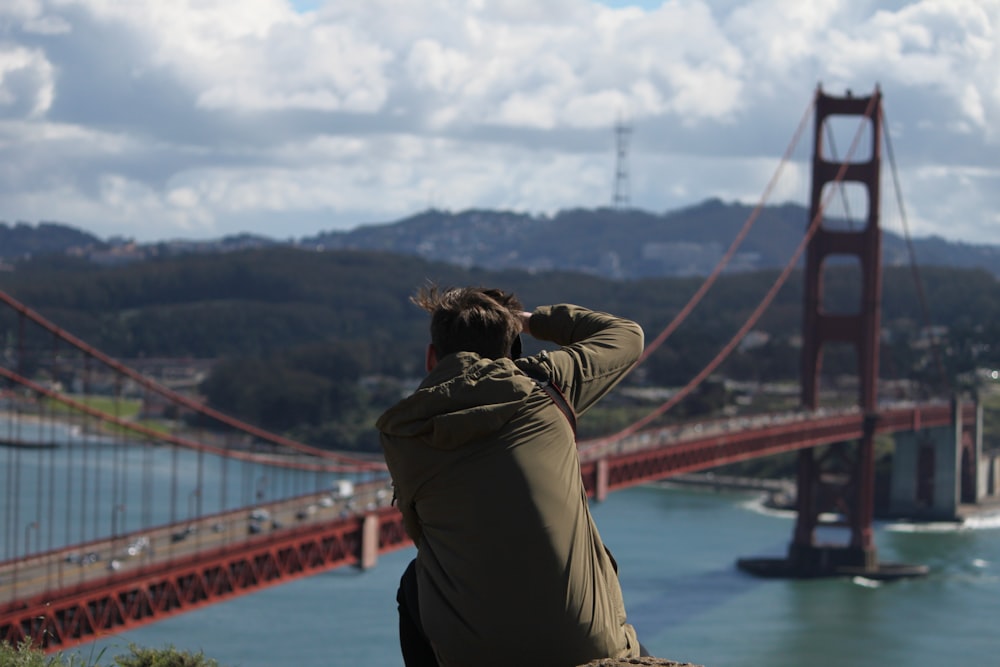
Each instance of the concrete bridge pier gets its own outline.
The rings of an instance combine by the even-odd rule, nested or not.
[[[376,566],[379,550],[379,541],[380,521],[377,515],[369,513],[364,516],[362,526],[361,551],[358,564],[361,569],[370,569]]]
[[[952,405],[952,424],[943,428],[922,429],[896,434],[890,486],[889,516],[922,520],[956,521],[961,519],[961,506],[979,504],[997,496],[997,459],[983,457],[982,430],[982,405],[965,405],[958,399]],[[971,432],[963,430],[961,417],[964,410],[975,409],[975,427]]]

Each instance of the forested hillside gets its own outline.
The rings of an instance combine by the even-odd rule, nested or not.
[[[427,333],[426,315],[407,299],[423,283],[496,285],[517,291],[527,306],[568,300],[638,320],[652,341],[701,285],[701,278],[662,278],[625,282],[572,273],[487,272],[391,254],[352,251],[314,252],[286,247],[219,255],[192,255],[104,269],[80,260],[52,257],[18,264],[13,272],[0,273],[0,287],[60,326],[111,355],[125,360],[143,357],[189,357],[220,360],[203,390],[213,404],[271,429],[295,431],[332,446],[364,446],[345,432],[351,422],[370,430],[371,414],[398,396],[403,381],[421,376]],[[944,357],[950,383],[976,366],[1000,367],[1000,284],[986,271],[934,268],[922,271],[930,323],[948,328]],[[775,270],[723,277],[685,323],[629,381],[654,386],[679,386],[691,379],[738,330],[776,279]],[[801,275],[794,274],[754,329],[753,343],[742,346],[718,371],[729,378],[764,381],[796,378],[799,364],[797,340],[801,325]],[[924,312],[910,269],[890,268],[885,271],[883,376],[941,382],[923,338]],[[859,293],[851,271],[832,269],[826,275],[828,311],[851,311]],[[853,372],[853,356],[832,349],[823,368],[829,375]],[[9,355],[17,334],[16,314],[5,309],[0,324]]]
[[[61,224],[44,222],[34,225],[19,223],[11,225],[0,221],[0,260],[22,258],[56,253],[61,254],[71,248],[89,246],[102,246],[102,242],[96,237],[83,231]]]

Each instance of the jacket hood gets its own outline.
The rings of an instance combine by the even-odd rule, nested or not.
[[[438,449],[451,450],[495,432],[521,408],[524,400],[535,387],[535,382],[517,368],[514,361],[505,358],[497,360],[481,358],[477,353],[459,352],[446,357],[439,362],[414,393],[384,413],[375,426],[388,437],[418,438],[427,445]]]

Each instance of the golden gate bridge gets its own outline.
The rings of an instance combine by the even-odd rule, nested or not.
[[[374,566],[378,555],[410,545],[399,514],[391,504],[390,481],[381,459],[328,451],[273,434],[219,412],[128,367],[62,329],[10,295],[0,292],[0,309],[12,316],[6,354],[0,365],[0,439],[3,443],[3,547],[0,564],[0,641],[32,643],[47,650],[63,649],[243,594],[344,565]],[[766,576],[825,576],[843,574],[889,577],[919,574],[922,566],[880,563],[872,538],[875,437],[891,434],[897,439],[892,499],[902,511],[931,516],[954,514],[959,504],[980,501],[990,485],[982,471],[981,411],[956,399],[904,404],[881,403],[878,392],[881,273],[879,210],[882,114],[881,95],[833,97],[818,88],[764,196],[717,266],[671,323],[649,343],[640,364],[669,337],[715,282],[758,217],[811,114],[815,114],[810,216],[800,245],[747,321],[697,376],[648,415],[616,433],[580,443],[581,473],[589,493],[599,501],[614,491],[676,475],[783,452],[798,452],[797,523],[786,557],[740,560],[743,569]],[[706,379],[749,332],[805,257],[801,410],[668,426],[656,421]],[[853,407],[837,409],[818,405],[822,350],[827,343],[850,343],[857,352],[858,401]],[[862,288],[856,313],[838,314],[824,310],[822,275],[824,259],[840,255],[855,258]],[[868,196],[868,218],[859,230],[828,229],[824,212],[829,198],[842,183],[860,184]],[[858,118],[859,130],[845,159],[830,159],[824,146],[824,127],[831,117]],[[817,527],[839,526],[848,534],[845,543],[819,543]],[[850,161],[865,133],[872,139],[869,160]],[[169,423],[142,420],[143,413],[169,414]],[[833,520],[822,511],[831,505],[839,510]]]

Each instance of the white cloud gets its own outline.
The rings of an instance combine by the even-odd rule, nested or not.
[[[881,86],[914,230],[993,243],[1000,235],[997,145],[1000,141],[1000,0],[749,0],[673,0],[619,8],[610,0],[476,0],[313,2],[302,12],[285,0],[7,0],[0,8],[0,220],[61,220],[105,235],[126,233],[145,240],[254,231],[281,237],[401,217],[427,207],[506,207],[535,212],[608,204],[612,189],[615,121],[623,117],[633,125],[630,166],[633,205],[661,212],[714,196],[756,203],[818,84],[836,95],[849,88],[861,95]],[[771,199],[806,201],[808,132]]]
[[[37,117],[43,114],[50,108],[54,93],[53,68],[40,51],[21,47],[5,48],[0,44],[0,117]]]

